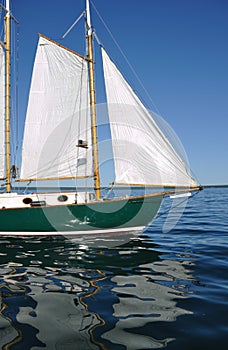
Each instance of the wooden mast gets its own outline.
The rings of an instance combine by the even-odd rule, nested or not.
[[[100,199],[100,178],[99,171],[98,148],[97,131],[96,114],[96,102],[95,89],[94,72],[93,49],[93,36],[91,23],[90,12],[89,0],[86,0],[86,5],[87,31],[87,44],[89,64],[89,79],[90,95],[91,117],[92,138],[93,150],[93,157],[94,179],[94,185],[96,197],[98,199]]]
[[[9,0],[6,0],[6,8],[7,12],[5,17],[5,21],[6,51],[6,76],[5,97],[5,148],[6,168],[6,192],[11,192],[11,174],[10,153],[10,59],[11,53],[10,32],[10,9]]]

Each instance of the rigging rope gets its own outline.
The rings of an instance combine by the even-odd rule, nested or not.
[[[61,39],[63,40],[76,25],[80,20],[84,15],[85,17],[85,12],[84,10],[81,14],[74,22],[66,32],[62,35]]]
[[[4,12],[3,7],[0,6],[0,23],[3,23],[4,19]],[[4,25],[1,25],[0,37],[2,40],[3,43],[4,41],[4,37],[3,39],[4,31]]]
[[[19,49],[18,51],[19,44],[18,46],[19,36],[19,27],[18,23],[15,23],[15,29],[12,33],[13,39],[12,37],[13,45],[13,56],[14,60],[13,67],[14,87],[13,97],[12,106],[14,106],[13,113],[13,123],[12,127],[14,128],[13,131],[14,135],[12,139],[13,139],[13,153],[12,151],[14,158],[14,165],[16,165],[17,161],[18,151],[19,135],[18,137],[19,132],[18,121],[18,57]]]
[[[127,57],[123,51],[115,38],[104,20],[98,11],[94,4],[92,0],[91,1],[91,3],[98,16],[106,29],[111,37],[113,41],[124,58],[126,62],[141,86],[151,102],[158,114],[160,114],[158,108],[148,92],[145,87],[142,81],[139,77],[135,70],[131,64]],[[97,38],[99,43],[101,41],[99,40],[96,35],[96,40]],[[142,98],[141,100],[143,100]]]
[[[82,120],[81,122],[82,116],[82,84],[83,80],[85,63],[83,59],[81,62],[81,68],[80,85],[78,95],[79,104],[79,108],[77,112],[78,116],[78,126],[77,130],[78,130],[77,138],[77,142],[79,142],[80,137],[81,133],[85,130],[81,130],[81,128]],[[79,170],[79,157],[80,147],[77,147],[76,162],[77,160],[76,169],[76,179],[75,184],[76,182],[76,189],[78,181],[77,178]],[[87,174],[87,155],[86,156],[86,163],[84,175],[86,176]],[[84,41],[83,53],[84,51],[84,55],[85,57],[86,50],[86,46]],[[86,134],[87,132],[87,119],[89,118],[86,118]],[[76,104],[77,100],[75,103],[75,108],[76,106]],[[86,148],[86,152],[87,154],[87,149]]]

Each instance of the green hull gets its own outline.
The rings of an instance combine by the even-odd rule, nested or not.
[[[155,196],[135,197],[118,200],[96,202],[87,204],[64,205],[60,206],[34,207],[22,208],[4,209],[0,210],[0,234],[15,232],[41,232],[69,232],[76,231],[85,233],[90,231],[94,232],[98,230],[122,229],[145,226],[151,222],[155,216],[160,206],[162,199],[162,195]]]

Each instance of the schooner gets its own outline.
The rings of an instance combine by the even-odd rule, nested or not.
[[[157,123],[152,113],[148,111],[109,56],[104,47],[100,46],[103,65],[103,70],[115,172],[115,178],[109,180],[115,185],[141,188],[150,187],[156,189],[150,194],[116,196],[109,198],[102,196],[99,166],[99,145],[97,135],[97,121],[99,117],[96,103],[95,80],[95,69],[93,49],[94,34],[91,22],[90,1],[86,0],[86,8],[84,13],[86,28],[87,55],[83,56],[42,35],[39,37],[33,70],[24,130],[20,176],[16,181],[33,183],[39,181],[78,179],[93,179],[94,183],[93,190],[78,191],[76,187],[74,191],[42,192],[18,192],[12,189],[12,168],[10,152],[11,145],[10,122],[11,107],[10,92],[11,88],[10,75],[10,64],[11,54],[10,31],[12,15],[10,9],[10,1],[6,0],[5,13],[5,43],[0,44],[0,108],[1,112],[0,129],[0,177],[6,189],[0,195],[0,234],[21,235],[45,235],[113,232],[139,230],[149,224],[157,214],[164,195],[179,193],[189,193],[200,189],[199,184],[191,175],[186,164]]]

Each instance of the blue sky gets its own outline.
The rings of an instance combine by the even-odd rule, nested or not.
[[[92,0],[96,7],[126,57],[142,82],[143,86],[136,80],[130,68],[107,32],[93,8],[92,20],[98,36],[113,59],[125,73],[148,107],[160,113],[163,117],[173,128],[181,140],[186,151],[193,171],[202,184],[228,184],[228,178],[228,40],[228,0]],[[22,126],[25,115],[33,59],[37,42],[37,33],[39,32],[57,41],[84,9],[84,0],[41,0],[37,1],[25,0],[12,0],[13,13],[19,22],[19,118]],[[80,34],[82,25],[78,25],[62,43],[69,46],[73,49],[80,50],[81,44]]]

